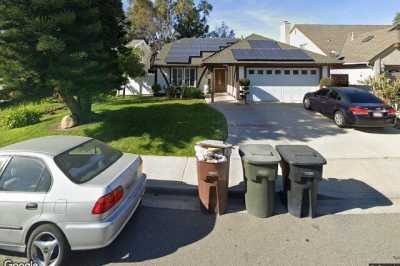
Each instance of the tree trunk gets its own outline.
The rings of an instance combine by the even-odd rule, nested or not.
[[[91,121],[92,109],[92,97],[88,95],[80,95],[78,99],[79,101],[81,112],[79,120],[80,123],[88,123]]]
[[[73,116],[77,119],[76,123],[82,124],[90,122],[91,118],[92,111],[91,106],[92,108],[92,100],[91,96],[87,95],[79,96],[78,99],[61,91],[62,90],[57,90],[58,93],[70,111],[72,115]]]

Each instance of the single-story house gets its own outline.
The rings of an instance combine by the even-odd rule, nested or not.
[[[155,74],[151,72],[151,68],[153,57],[153,51],[151,47],[142,39],[135,39],[130,42],[127,46],[131,48],[137,48],[140,52],[141,58],[141,62],[144,66],[145,75],[141,77],[138,77],[134,79],[129,78],[129,82],[124,87],[117,91],[117,96],[128,95],[153,95],[152,88],[153,84],[154,86]]]
[[[294,24],[284,21],[281,26],[281,41],[294,46],[341,60],[344,64],[339,67],[330,69],[332,76],[344,76],[351,85],[362,85],[366,79],[383,74],[390,76],[400,76],[400,29],[399,25],[331,25],[305,24]]]
[[[251,82],[249,99],[254,102],[267,101],[294,102],[301,102],[306,92],[318,90],[321,78],[329,76],[330,68],[339,66],[341,62],[331,57],[308,51],[261,36],[254,34],[242,40],[222,39],[186,39],[164,46],[155,61],[154,66],[157,70],[156,83],[164,87],[175,85],[188,85],[210,90],[211,94],[225,92],[238,99],[240,94],[239,85],[239,79],[248,78]],[[210,45],[214,50],[208,49]]]

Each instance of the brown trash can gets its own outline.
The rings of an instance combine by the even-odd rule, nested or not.
[[[231,147],[233,147],[220,141],[209,141],[199,142],[196,146],[206,149],[210,149],[209,151],[215,150],[215,152],[221,156],[225,158],[224,160],[213,160],[209,161],[203,158],[204,160],[197,158],[198,188],[198,194],[202,206],[210,213],[224,214],[228,204],[229,171]]]
[[[220,163],[211,163],[203,161],[197,161],[198,181],[198,192],[201,204],[208,212],[213,213],[224,214],[227,206],[228,198],[229,170],[228,160]]]

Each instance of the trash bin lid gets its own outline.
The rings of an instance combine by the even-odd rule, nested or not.
[[[267,165],[276,164],[280,162],[281,158],[279,154],[275,151],[271,145],[261,144],[246,144],[244,145],[240,145],[239,149],[241,157],[246,161],[251,164],[260,165]]]
[[[282,159],[293,165],[325,165],[327,162],[325,158],[318,152],[308,146],[304,145],[277,145],[276,149],[282,157]]]
[[[207,140],[199,142],[196,144],[203,147],[219,148],[221,149],[232,148],[232,145],[230,144],[228,144],[222,141],[214,140]]]

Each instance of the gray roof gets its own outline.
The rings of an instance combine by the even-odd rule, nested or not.
[[[52,156],[56,156],[92,139],[87,137],[73,136],[49,136],[47,137],[37,138],[21,142],[4,147],[0,148],[0,152],[29,152],[42,154],[46,154]]]
[[[203,61],[204,64],[235,64],[239,63],[246,64],[269,64],[274,65],[278,64],[293,65],[329,65],[340,64],[342,63],[334,58],[314,53],[306,50],[302,50],[296,47],[283,43],[255,34],[253,34],[243,40],[241,40],[234,44],[212,55]],[[243,61],[238,61],[235,57],[233,51],[238,50],[250,50],[252,49],[257,50],[257,48],[252,48],[251,42],[256,41],[264,41],[269,40],[275,42],[278,48],[283,50],[288,49],[299,50],[305,53],[311,60],[302,61],[274,60],[265,60]]]
[[[292,30],[296,28],[306,35],[309,39],[313,42],[327,55],[334,55],[332,51],[339,53],[341,52],[347,40],[351,37],[357,38],[361,35],[373,31],[384,30],[384,29],[388,30],[392,25],[331,25],[309,24],[295,24]]]
[[[155,60],[154,65],[159,66],[166,66],[181,65],[202,66],[202,60],[206,58],[212,54],[220,50],[221,47],[225,47],[232,43],[234,43],[238,40],[227,38],[184,38],[171,43],[168,43],[164,45],[158,54]],[[171,55],[176,54],[177,50],[179,53],[179,49],[183,49],[186,48],[196,49],[195,54],[184,54],[190,60],[185,60],[185,62],[171,62],[174,60],[169,60]],[[205,45],[208,41],[217,42],[221,43],[221,46],[215,47],[211,50]]]
[[[344,46],[340,55],[344,59],[345,63],[365,63],[370,61],[377,56],[389,48],[396,44],[400,43],[400,34],[398,29],[393,27],[393,28],[374,31],[365,33],[360,35],[356,38],[348,38]]]

